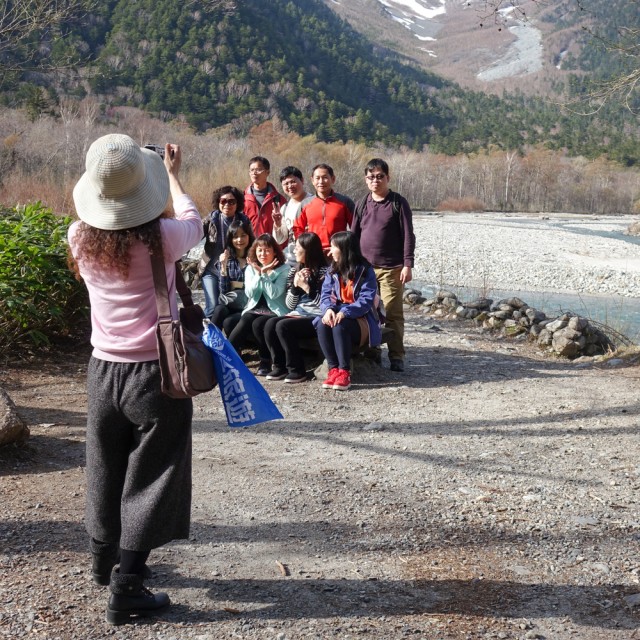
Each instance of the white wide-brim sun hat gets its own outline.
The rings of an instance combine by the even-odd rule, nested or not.
[[[162,159],[159,154],[151,150],[140,148],[129,136],[121,134],[108,134],[93,142],[87,153],[85,166],[86,170],[74,188],[73,195],[76,210],[80,219],[92,227],[104,230],[121,230],[139,226],[156,218],[165,210],[169,195],[169,178]]]

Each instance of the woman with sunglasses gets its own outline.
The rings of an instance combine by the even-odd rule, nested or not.
[[[220,294],[220,274],[216,267],[216,263],[224,249],[228,230],[232,222],[239,221],[251,225],[249,218],[243,213],[244,205],[244,197],[241,191],[235,187],[227,185],[215,190],[212,197],[213,210],[203,224],[205,242],[198,269],[205,298],[205,315],[210,319],[218,302]]]

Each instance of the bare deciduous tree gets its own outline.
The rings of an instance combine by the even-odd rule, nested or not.
[[[598,28],[583,27],[592,37],[599,41],[610,51],[631,62],[629,71],[613,76],[609,81],[602,83],[590,92],[588,98],[600,105],[614,97],[621,96],[624,103],[631,109],[631,97],[633,93],[640,85],[640,24],[619,26],[616,39],[613,41],[600,35]],[[484,25],[488,19],[500,27],[506,22],[506,17],[509,13],[513,13],[521,19],[527,20],[530,7],[547,5],[547,0],[481,0],[481,11],[480,26]],[[573,0],[577,11],[586,11],[587,7],[583,0]],[[631,5],[636,5],[638,9],[636,15],[640,15],[640,0],[626,0]]]
[[[36,36],[54,32],[70,21],[81,17],[95,6],[96,0],[0,0],[0,72],[18,71],[30,68],[46,68],[46,64],[37,64],[38,46],[34,44]],[[18,51],[20,56],[11,55]]]

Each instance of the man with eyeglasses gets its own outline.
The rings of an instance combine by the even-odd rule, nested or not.
[[[362,253],[374,268],[386,314],[386,326],[394,330],[388,342],[390,370],[400,372],[404,371],[404,328],[403,295],[404,285],[411,281],[414,262],[415,240],[412,219],[412,211],[406,199],[389,188],[390,177],[388,164],[383,159],[373,158],[365,167],[365,179],[370,193],[357,203],[352,230],[360,239]]]
[[[352,225],[354,206],[353,201],[347,196],[337,193],[333,189],[336,179],[333,169],[330,165],[322,163],[315,166],[312,171],[312,182],[316,191],[316,196],[301,208],[300,214],[294,221],[293,229],[295,238],[306,231],[316,233],[320,238],[323,249],[328,256],[330,246],[330,240],[332,235],[338,232],[347,230]]]
[[[246,189],[244,194],[245,200],[244,214],[250,219],[256,238],[265,232],[273,236],[274,218],[278,227],[281,225],[282,215],[280,208],[287,201],[268,180],[270,169],[270,164],[266,157],[256,156],[249,160],[249,171],[251,183]]]

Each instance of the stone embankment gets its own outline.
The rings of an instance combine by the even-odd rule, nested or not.
[[[554,318],[548,318],[545,313],[532,307],[517,297],[494,301],[488,298],[480,298],[463,304],[452,291],[441,290],[433,298],[427,299],[422,296],[421,292],[413,289],[405,292],[405,302],[436,318],[468,320],[488,331],[500,332],[507,336],[533,339],[544,350],[560,356],[572,359],[580,357],[594,357],[613,351],[618,346],[611,337],[591,321],[574,314],[566,313]]]

